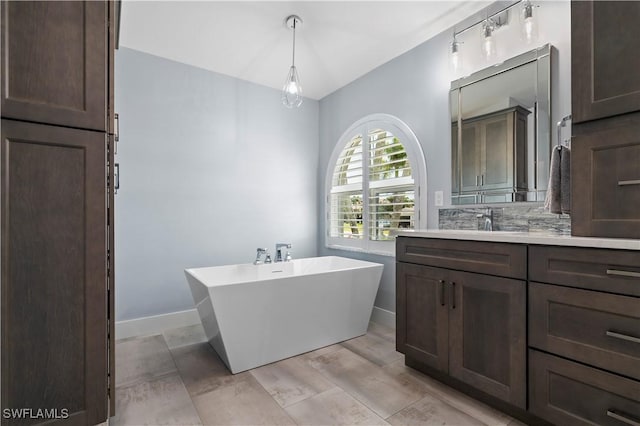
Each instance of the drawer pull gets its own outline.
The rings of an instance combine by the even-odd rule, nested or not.
[[[611,331],[606,331],[606,333],[605,333],[607,336],[619,339],[636,343],[640,343],[640,338],[635,337]]]
[[[614,269],[607,269],[606,272],[607,275],[625,276],[626,277],[640,278],[640,273],[631,271],[618,270]]]
[[[440,296],[441,306],[445,306],[445,281],[443,280],[439,280],[440,286],[441,286],[440,291]]]
[[[611,410],[607,410],[607,416],[608,416],[626,424],[633,426],[640,426],[640,421],[636,420],[632,418],[617,412]]]
[[[618,181],[618,186],[636,185],[640,185],[640,179],[636,180],[630,180]]]

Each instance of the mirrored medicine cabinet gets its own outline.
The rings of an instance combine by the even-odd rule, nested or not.
[[[450,94],[451,118],[452,204],[476,204],[527,201],[544,201],[548,181],[551,148],[551,66],[553,47],[547,44],[452,82]]]

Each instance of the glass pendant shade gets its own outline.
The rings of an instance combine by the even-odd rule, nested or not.
[[[282,97],[282,101],[285,106],[289,108],[298,107],[302,104],[303,99],[302,94],[302,88],[296,67],[292,65],[290,69],[284,84],[283,88]]]
[[[493,35],[493,26],[490,21],[485,21],[483,28],[483,35],[481,47],[483,57],[488,61],[494,59],[496,56],[496,46],[495,41]]]
[[[460,50],[460,42],[458,42],[454,39],[450,46],[449,55],[451,70],[454,75],[458,75],[462,73],[463,64],[462,59],[463,59]]]
[[[534,12],[534,5],[528,0],[523,3],[521,10],[520,16],[521,26],[521,36],[524,41],[529,44],[537,40],[538,32],[538,25],[536,15]]]

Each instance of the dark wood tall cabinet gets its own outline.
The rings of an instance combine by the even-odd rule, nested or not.
[[[2,415],[2,424],[73,424],[84,425],[104,422],[109,417],[109,384],[114,376],[113,353],[108,341],[113,334],[113,322],[108,321],[113,311],[113,131],[113,54],[116,22],[115,3],[106,1],[66,2],[30,2],[2,1],[1,86],[0,208],[1,318],[1,403],[3,409],[32,409],[10,416]]]
[[[640,54],[640,2],[630,1],[571,1],[572,25],[572,109],[573,123],[572,156],[572,235],[583,236],[640,238]]]

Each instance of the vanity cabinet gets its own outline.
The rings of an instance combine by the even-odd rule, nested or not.
[[[397,350],[407,357],[448,375],[479,390],[523,409],[526,405],[526,271],[522,266],[526,263],[526,248],[518,245],[408,238],[399,237],[397,241]]]
[[[506,196],[513,200],[517,193],[527,191],[526,151],[527,137],[527,117],[529,111],[521,107],[513,107],[477,117],[462,120],[460,147],[455,146],[452,150],[459,158],[459,167],[455,167],[453,174],[460,176],[454,179],[454,191],[459,180],[459,196],[465,198],[476,196],[478,202],[504,201]],[[451,130],[457,134],[457,123]],[[456,146],[456,139],[452,142]]]
[[[571,211],[572,235],[605,237],[640,238],[640,54],[640,26],[636,24],[640,19],[640,2],[628,1],[571,1],[572,22],[582,23],[572,26],[572,114],[573,126],[571,178],[572,207]]]
[[[529,319],[529,409],[534,415],[559,425],[599,424],[603,425],[636,424],[640,421],[640,296],[640,252],[635,251],[566,247],[530,246],[529,253],[528,315]]]
[[[578,425],[595,424],[601,425],[640,424],[640,245],[621,244],[632,249],[613,249],[566,246],[566,238],[545,238],[561,245],[522,242],[523,237],[498,237],[505,242],[477,241],[478,235],[465,239],[450,239],[446,236],[422,238],[405,233],[396,239],[396,334],[397,350],[405,354],[406,364],[490,404],[530,424]]]

